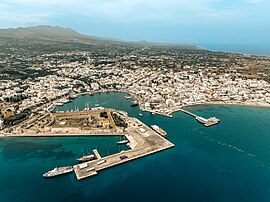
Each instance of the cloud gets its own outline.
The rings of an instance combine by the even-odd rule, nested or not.
[[[236,7],[237,4],[243,4],[243,1],[254,4],[259,4],[265,0],[238,0],[234,1],[222,0],[143,0],[62,0],[1,0],[0,5],[0,28],[5,22],[6,26],[9,23],[16,26],[16,22],[21,25],[24,21],[27,24],[48,24],[53,21],[56,25],[59,19],[69,19],[73,18],[78,20],[85,19],[91,20],[97,22],[128,23],[142,22],[165,23],[178,25],[184,23],[189,23],[201,21],[213,21],[235,19],[245,15],[245,8],[241,5]]]
[[[246,0],[247,3],[254,4],[259,4],[265,2],[265,0]]]

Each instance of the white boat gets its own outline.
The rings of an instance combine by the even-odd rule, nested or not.
[[[64,167],[57,167],[52,170],[47,172],[48,173],[43,174],[43,177],[47,178],[52,177],[53,177],[64,174],[72,172],[74,168],[71,166],[68,166]]]
[[[53,105],[58,106],[62,106],[65,105],[61,102],[57,102]]]
[[[208,123],[208,119],[202,118],[204,117],[196,116],[196,120],[200,122],[206,124],[204,123]]]
[[[215,117],[210,117],[208,120],[208,121],[213,122],[220,122],[220,119],[219,119]]]
[[[89,161],[95,159],[95,155],[91,154],[84,156],[77,159],[78,161],[83,162]]]
[[[151,125],[151,128],[162,136],[165,137],[167,137],[167,133],[162,129],[158,126],[156,125]]]
[[[143,116],[143,114],[139,113],[139,116]]]
[[[69,102],[70,102],[70,100],[65,98],[63,99],[62,99],[58,102],[61,102],[65,104]]]
[[[126,140],[122,140],[116,143],[120,144],[126,144],[130,141]]]

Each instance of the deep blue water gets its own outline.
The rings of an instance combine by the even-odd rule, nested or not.
[[[231,52],[243,54],[257,55],[260,56],[270,56],[270,44],[258,44],[254,45],[246,44],[203,44],[199,46],[201,47],[209,50],[220,51]]]
[[[103,156],[120,151],[117,144],[119,137],[84,137],[40,138],[0,138],[0,183],[0,201],[197,201],[258,201],[262,202],[270,200],[270,109],[266,108],[247,107],[241,106],[207,105],[187,108],[191,111],[205,117],[215,116],[221,119],[221,124],[206,129],[192,117],[179,112],[173,114],[174,118],[169,118],[144,112],[143,118],[138,115],[140,112],[138,107],[130,107],[131,100],[126,100],[123,93],[105,93],[92,96],[85,95],[56,110],[66,110],[75,109],[74,105],[84,107],[87,101],[90,107],[97,103],[107,107],[112,107],[125,110],[131,116],[135,116],[147,124],[157,124],[167,131],[169,140],[175,144],[174,148],[99,172],[97,176],[80,181],[76,180],[74,174],[70,174],[51,179],[43,179],[42,173],[56,166],[76,163],[75,158],[83,151],[98,148]]]

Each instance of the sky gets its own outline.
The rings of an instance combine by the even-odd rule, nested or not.
[[[81,33],[95,36],[116,38],[131,41],[136,41],[145,40],[155,42],[184,43],[191,44],[270,44],[270,0],[0,0],[0,28],[8,28],[23,27],[41,25],[47,25],[67,27],[71,28]]]

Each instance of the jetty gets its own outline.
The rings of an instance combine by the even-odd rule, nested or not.
[[[101,156],[96,148],[95,150],[94,148],[93,152],[95,156],[97,159],[101,159]]]
[[[195,117],[195,119],[201,123],[206,127],[212,126],[217,124],[221,121],[220,120],[214,117],[211,117],[207,119],[197,115],[193,113],[183,109],[181,109],[179,110],[191,116]]]
[[[127,120],[129,126],[127,127],[125,136],[129,141],[130,150],[121,151],[121,152],[111,155],[99,158],[95,160],[84,163],[84,165],[79,164],[74,166],[75,167],[74,171],[78,181],[79,180],[84,179],[96,175],[99,171],[134,160],[160,151],[173,147],[174,145],[147,126],[140,121],[134,118],[126,117],[126,122]]]

